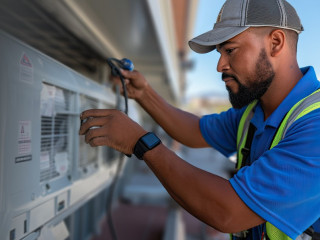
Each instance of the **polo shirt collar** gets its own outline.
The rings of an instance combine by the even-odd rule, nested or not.
[[[320,82],[318,81],[313,67],[306,67],[300,69],[303,74],[303,76],[292,90],[273,113],[272,113],[264,123],[264,114],[259,101],[255,109],[255,113],[252,119],[252,122],[258,129],[262,124],[277,128],[281,122],[285,115],[294,105],[296,103],[300,100],[309,95],[320,87]]]

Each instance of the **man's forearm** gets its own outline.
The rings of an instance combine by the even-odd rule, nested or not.
[[[207,147],[208,145],[202,136],[199,126],[199,117],[190,113],[181,110],[176,108],[169,104],[150,87],[148,87],[144,92],[143,97],[137,101],[154,120],[173,138],[178,141],[188,146],[193,147]]]
[[[186,162],[177,156],[162,144],[152,150],[145,153],[144,160],[161,182],[168,192],[180,205],[197,218],[220,231],[227,232],[236,232],[250,228],[265,221],[250,210],[238,196],[230,184],[228,180],[222,178],[197,168]]]

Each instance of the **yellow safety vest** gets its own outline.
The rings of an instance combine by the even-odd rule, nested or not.
[[[278,128],[274,138],[271,144],[270,149],[277,145],[285,136],[287,130],[291,125],[295,121],[312,111],[316,109],[320,108],[320,88],[308,96],[304,98],[295,104],[288,112]],[[243,151],[246,141],[248,133],[250,122],[254,114],[253,110],[256,105],[258,101],[256,100],[247,106],[242,116],[238,127],[237,138],[237,160],[236,169],[240,169],[242,164],[243,158]],[[266,221],[266,229],[267,235],[270,240],[291,240],[291,238],[270,223]]]

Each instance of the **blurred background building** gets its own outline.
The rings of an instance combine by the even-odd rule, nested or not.
[[[121,59],[125,57],[131,59],[138,70],[142,72],[156,91],[171,104],[181,107],[184,102],[186,86],[186,73],[194,64],[188,57],[187,41],[192,37],[198,8],[198,0],[38,0],[0,0],[0,29],[5,33],[59,62],[69,68],[102,86],[111,87],[108,81],[110,70],[105,60],[110,57]],[[142,162],[132,159],[125,161],[113,200],[112,213],[115,227],[120,239],[209,239],[210,234],[218,239],[224,239],[225,235],[220,235],[197,220],[176,206],[159,182]],[[105,214],[106,201],[110,193],[110,183],[105,183],[106,187],[72,207],[67,208],[51,217],[43,218],[46,213],[38,211],[36,218],[45,220],[35,229],[29,228],[32,224],[27,202],[24,206],[26,213],[14,217],[13,226],[23,218],[23,231],[19,232],[17,227],[7,227],[9,223],[0,223],[7,240],[23,239],[27,240],[38,239],[73,239],[77,240],[88,239],[111,239],[110,233]],[[218,159],[225,159],[211,150],[206,150],[195,153],[171,140],[135,102],[130,102],[129,115],[149,130],[157,132],[166,144],[188,160],[209,159],[214,155]],[[186,106],[199,115],[224,109],[227,104],[225,100],[219,103],[215,100],[194,100]],[[4,177],[0,183],[10,189],[10,183]],[[5,161],[12,161],[1,155],[2,169]],[[53,193],[46,198],[58,199]],[[223,164],[220,170],[227,172]],[[1,126],[6,126],[2,117]],[[211,163],[203,161],[205,167]],[[7,60],[2,58],[2,65]],[[211,167],[212,172],[218,170]]]

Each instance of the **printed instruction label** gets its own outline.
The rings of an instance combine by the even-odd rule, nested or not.
[[[55,162],[56,170],[59,174],[64,175],[67,173],[68,169],[68,153],[66,152],[59,152],[61,153],[56,153],[55,158]]]
[[[27,161],[31,161],[32,159],[32,155],[27,155],[25,156],[16,157],[15,159],[15,163],[26,162]]]
[[[27,55],[26,53],[23,53],[20,60],[20,81],[23,81],[29,83],[33,83],[34,77],[33,69],[33,65],[30,59]]]
[[[18,126],[18,155],[19,157],[24,156],[30,156],[31,154],[32,146],[31,127],[31,121],[19,121]],[[29,159],[30,157],[26,158]]]
[[[54,116],[55,110],[55,103],[56,87],[50,85],[44,84],[42,84],[41,99],[41,107],[40,105],[41,115],[44,116],[50,117]]]

